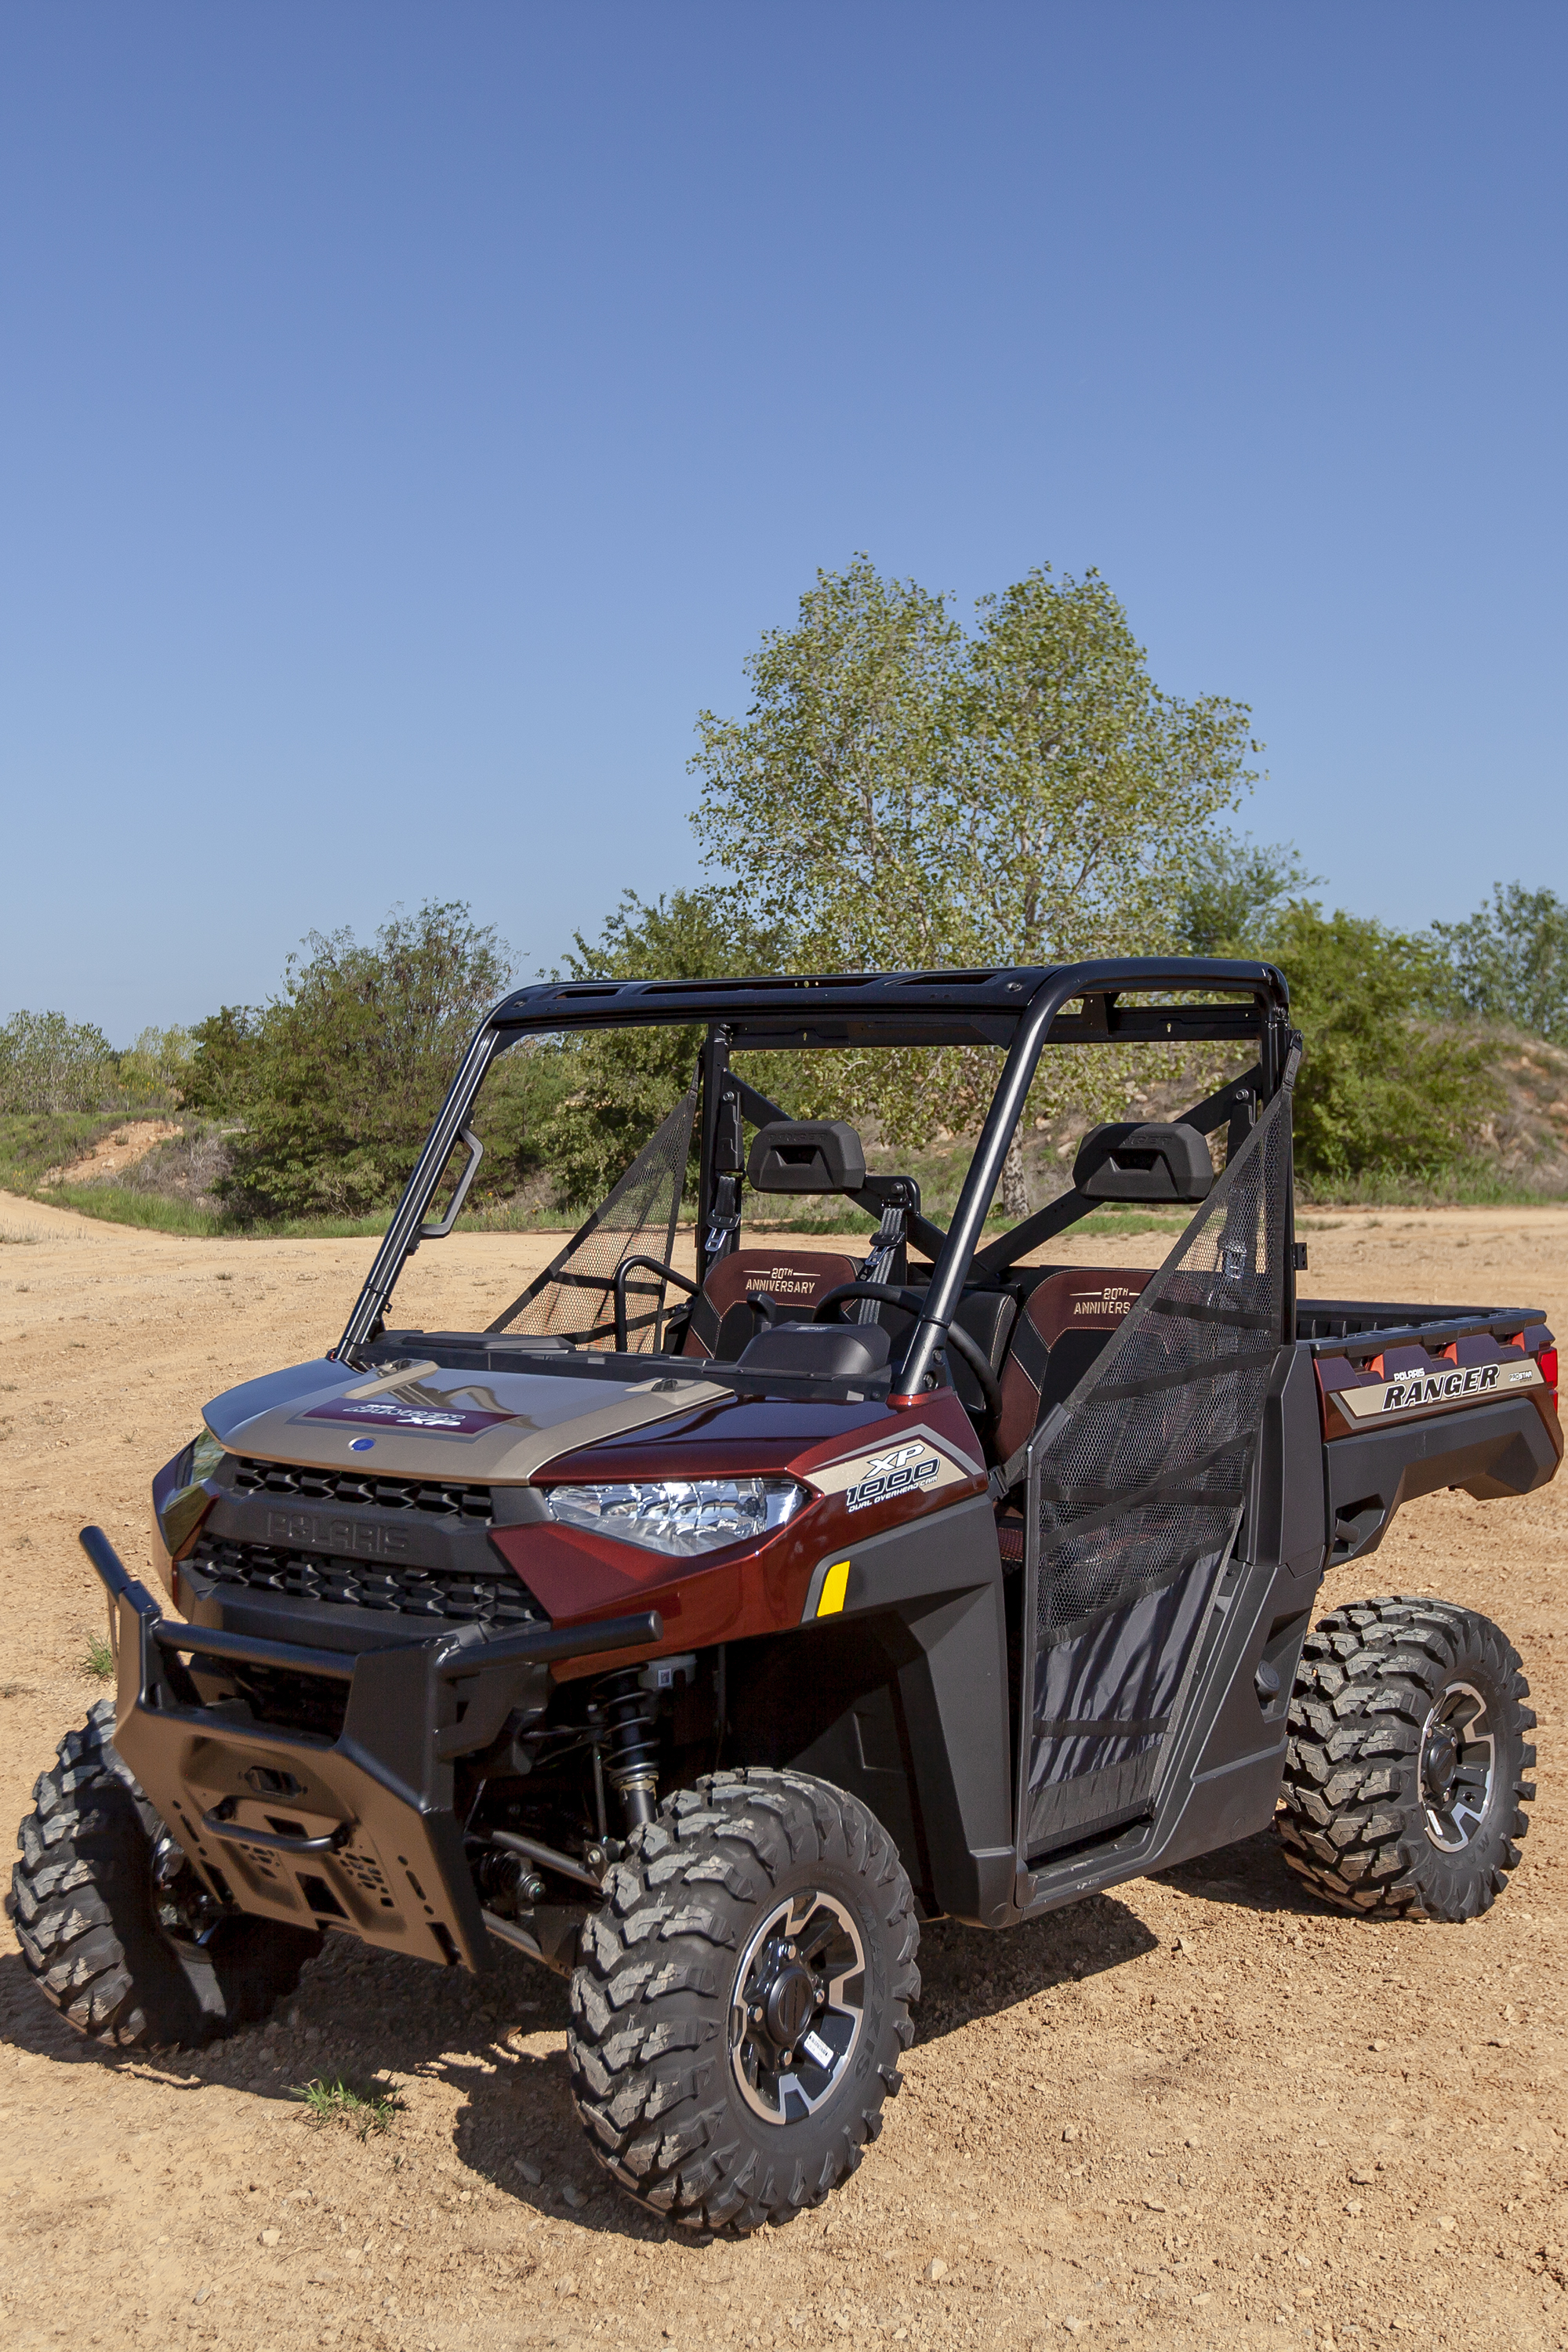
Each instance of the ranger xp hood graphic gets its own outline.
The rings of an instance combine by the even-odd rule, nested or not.
[[[700,1377],[616,1378],[613,1370],[591,1380],[535,1370],[474,1375],[420,1360],[372,1379],[348,1366],[321,1360],[246,1384],[214,1400],[204,1411],[207,1426],[226,1449],[262,1460],[311,1466],[353,1466],[389,1475],[522,1484],[548,1461],[604,1439],[623,1437],[731,1393],[726,1387]]]

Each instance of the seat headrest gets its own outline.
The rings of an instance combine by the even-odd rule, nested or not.
[[[1089,1198],[1121,1202],[1175,1202],[1195,1203],[1206,1199],[1215,1179],[1206,1139],[1194,1129],[1177,1123],[1102,1123],[1090,1130],[1081,1143],[1074,1163],[1073,1188]]]
[[[858,1192],[867,1174],[861,1139],[853,1127],[839,1121],[775,1121],[761,1129],[753,1141],[747,1166],[747,1181],[754,1191],[784,1193]]]

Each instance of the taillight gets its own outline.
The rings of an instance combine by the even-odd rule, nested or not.
[[[1548,1390],[1554,1412],[1558,1409],[1559,1371],[1557,1349],[1553,1347],[1538,1351],[1535,1360]]]

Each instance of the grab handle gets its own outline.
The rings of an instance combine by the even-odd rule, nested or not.
[[[334,1852],[353,1835],[353,1824],[342,1824],[328,1833],[314,1837],[296,1836],[251,1829],[222,1815],[221,1809],[212,1809],[203,1815],[203,1828],[215,1837],[288,1853],[310,1855]]]

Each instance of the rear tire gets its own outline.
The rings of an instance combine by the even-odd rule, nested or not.
[[[1536,1753],[1525,1736],[1536,1723],[1518,1654],[1496,1624],[1475,1612],[1435,1600],[1394,1595],[1334,1611],[1308,1636],[1295,1680],[1279,1832],[1288,1865],[1312,1891],[1339,1906],[1369,1915],[1459,1922],[1489,1908],[1521,1859],[1518,1843],[1526,1833]]]
[[[38,1777],[33,1811],[21,1824],[9,1906],[26,1964],[47,1999],[85,2036],[127,2049],[200,2047],[259,2020],[297,1983],[301,1967],[320,1948],[319,1935],[244,1914],[218,1917],[204,1945],[194,1940],[202,1922],[183,1916],[197,1891],[188,1866],[160,1887],[153,1865],[164,1825],[113,1746],[114,1708],[107,1699],[93,1706],[84,1727],[61,1740],[57,1766]]]
[[[721,1772],[668,1799],[605,1880],[606,1902],[586,1923],[572,1989],[568,2054],[576,2104],[600,2161],[646,2207],[692,2228],[742,2234],[820,2203],[858,2165],[863,2146],[879,2135],[883,2102],[900,2089],[899,2059],[913,2036],[909,2009],[920,1991],[912,1892],[890,1837],[856,1798],[797,1771]]]

